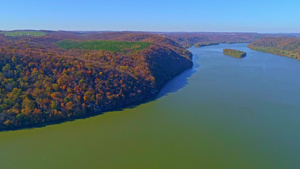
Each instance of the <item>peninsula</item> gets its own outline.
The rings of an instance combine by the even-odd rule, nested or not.
[[[142,101],[154,94],[161,88],[163,84],[185,70],[192,67],[192,54],[177,43],[163,36],[144,33],[112,32],[108,33],[80,33],[62,31],[58,32],[51,31],[25,32],[7,32],[0,34],[0,130],[14,129],[59,122],[94,115]]]

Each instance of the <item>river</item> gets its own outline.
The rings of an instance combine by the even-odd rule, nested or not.
[[[39,128],[0,132],[0,169],[87,169],[94,168],[115,169],[119,168],[130,169],[142,169],[147,168],[154,169],[196,169],[200,168],[213,169],[248,169],[259,168],[284,169],[300,169],[300,62],[294,59],[254,51],[247,48],[245,43],[238,44],[225,44],[189,49],[194,55],[194,67],[178,76],[166,84],[155,98],[145,103],[122,110],[110,112],[92,117]],[[240,59],[228,56],[222,53],[223,48],[233,48],[247,52],[247,57]]]

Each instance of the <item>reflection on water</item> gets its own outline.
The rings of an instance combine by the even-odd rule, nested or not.
[[[190,78],[196,71],[199,66],[200,66],[198,62],[196,62],[194,61],[198,59],[198,55],[193,54],[193,60],[194,64],[192,68],[185,71],[178,76],[172,79],[165,84],[157,94],[154,98],[157,99],[163,96],[168,94],[169,93],[175,92],[182,88],[186,85],[188,84],[188,78]]]

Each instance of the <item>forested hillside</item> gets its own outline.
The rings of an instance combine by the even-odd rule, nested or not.
[[[141,101],[153,94],[168,80],[192,66],[191,53],[179,46],[176,42],[159,35],[128,33],[97,33],[85,34],[70,32],[49,32],[41,36],[6,36],[0,33],[0,129],[14,129],[29,126],[48,124],[48,123],[68,120],[100,113]]]
[[[203,44],[218,43],[249,43],[254,41],[260,38],[267,37],[295,37],[295,35],[289,34],[269,34],[249,33],[237,33],[231,32],[233,33],[211,32],[176,32],[172,33],[158,33],[165,36],[175,41],[181,45],[182,46],[187,48],[192,46],[196,44],[196,46]]]
[[[263,38],[255,41],[248,45],[247,47],[251,48],[251,49],[263,52],[275,54],[289,57],[294,58],[300,60],[300,38],[288,38],[280,37],[274,38],[269,37],[271,38]]]

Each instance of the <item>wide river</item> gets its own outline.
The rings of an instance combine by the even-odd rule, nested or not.
[[[128,169],[194,169],[212,169],[216,168],[221,169],[300,169],[300,62],[295,59],[257,52],[247,48],[245,44],[222,44],[198,48],[190,48],[194,55],[194,67],[168,82],[156,97],[145,103],[122,110],[110,112],[93,117],[37,128],[14,131],[0,132],[0,169],[88,169],[92,168],[115,169],[121,168]],[[221,51],[225,48],[239,49],[247,52],[247,57],[241,59],[225,56]]]

